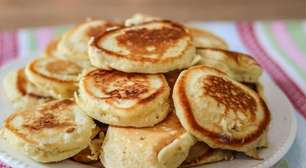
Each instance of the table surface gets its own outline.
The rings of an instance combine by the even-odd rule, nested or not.
[[[297,19],[306,18],[306,9],[305,0],[118,0],[114,1],[100,0],[43,0],[0,0],[0,29],[14,29],[22,27],[65,24],[70,23],[75,23],[80,21],[87,17],[110,18],[125,18],[136,12],[140,12],[171,19],[175,19],[180,21],[193,20],[199,20],[203,21],[212,20],[255,20],[288,19]]]

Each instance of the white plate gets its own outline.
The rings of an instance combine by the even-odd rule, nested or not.
[[[285,155],[291,146],[296,136],[297,126],[293,108],[286,97],[282,92],[273,82],[268,76],[267,74],[264,74],[261,79],[265,89],[265,95],[268,106],[272,114],[272,121],[268,132],[269,148],[261,150],[259,155],[265,159],[260,161],[250,159],[239,155],[235,160],[221,162],[200,166],[197,168],[219,168],[223,167],[230,168],[267,168],[272,166]],[[66,168],[73,167],[77,168],[82,167],[92,167],[68,160],[62,162],[51,164],[42,164],[35,162],[23,155],[19,152],[14,150],[9,147],[0,139],[0,160],[13,167],[24,167],[47,168],[65,167]],[[3,92],[3,88],[1,83],[0,92],[0,107],[1,111],[0,116],[0,120],[1,126],[5,117],[10,114],[13,110],[12,106],[8,101]],[[14,70],[25,65],[32,58],[24,58],[13,61],[1,68],[0,75],[0,82],[2,82],[4,77],[7,72]]]

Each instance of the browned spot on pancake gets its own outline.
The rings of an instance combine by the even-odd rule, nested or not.
[[[36,67],[39,66],[41,60],[39,59],[37,59],[35,60],[31,63],[29,65],[29,70],[36,74],[37,75],[47,79],[50,80],[62,83],[72,83],[76,82],[74,80],[60,79],[56,77],[53,77],[48,74],[43,73]],[[75,75],[78,73],[74,72],[73,72],[69,74],[69,72],[68,73],[64,71],[60,71],[57,73],[59,73],[67,75]],[[73,71],[75,70],[67,70],[69,71]],[[66,61],[64,60],[58,60],[61,61]],[[69,62],[73,64],[75,63]],[[53,67],[50,69],[54,69]],[[79,73],[81,70],[80,68]],[[56,69],[55,71],[57,71]]]
[[[69,99],[65,99],[63,100],[54,102],[47,104],[49,105],[42,106],[39,110],[39,111],[44,112],[60,111],[65,108],[74,104],[74,101],[73,101]]]
[[[252,114],[253,115],[255,115],[256,107],[256,102],[253,97],[252,97],[240,88],[236,86],[230,81],[224,79],[220,77],[214,76],[207,76],[207,77],[203,79],[204,86],[204,91],[205,95],[207,95],[215,99],[218,103],[223,104],[226,109],[226,110],[239,111],[246,111]]]
[[[39,130],[46,128],[64,127],[72,125],[72,124],[68,122],[64,122],[60,123],[57,118],[53,114],[49,113],[45,113],[47,114],[44,114],[34,120],[28,122],[23,125],[24,127],[29,129],[38,131]]]
[[[80,73],[81,69],[82,68],[78,65],[72,62],[64,60],[55,60],[50,62],[46,65],[46,69],[50,72],[53,73],[57,73],[71,75],[78,75]]]
[[[73,101],[66,99],[68,100],[64,100],[51,103],[44,105],[39,110],[38,108],[36,113],[30,114],[25,116],[25,120],[23,126],[24,127],[30,130],[38,131],[43,129],[46,128],[60,128],[69,127],[69,129],[72,129],[74,125],[69,119],[61,118],[57,115],[56,114],[74,103]]]
[[[91,27],[91,28],[87,30],[87,35],[90,37],[95,37],[99,36],[103,34],[107,31],[107,29],[114,27],[121,27],[122,25],[118,23],[108,21],[103,24],[101,24],[97,26]]]
[[[110,71],[98,70],[92,72],[88,75],[92,77],[94,81],[96,86],[105,94],[108,96],[106,98],[131,99],[133,99],[138,97],[142,94],[148,92],[150,85],[149,87],[149,82],[146,77],[147,76],[139,74],[131,73],[125,73],[117,71]]]
[[[198,123],[193,114],[190,102],[193,100],[189,100],[186,94],[186,89],[185,91],[186,86],[187,76],[189,76],[192,71],[187,71],[181,78],[178,82],[178,87],[177,91],[180,101],[180,103],[183,109],[183,113],[186,118],[186,119],[190,126],[190,130],[194,131],[200,134],[200,136],[204,136],[209,138],[217,144],[225,145],[229,145],[237,147],[239,147],[252,142],[260,137],[269,125],[271,119],[271,115],[267,106],[263,99],[262,100],[259,96],[259,106],[263,107],[264,118],[258,123],[257,128],[256,130],[248,134],[243,137],[234,137],[221,134],[211,131],[203,127]],[[198,66],[193,68],[191,69],[201,69],[205,66]]]
[[[186,35],[186,33],[183,29],[164,27],[160,29],[150,29],[144,28],[129,30],[125,31],[122,35],[117,36],[118,43],[126,48],[132,53],[136,55],[151,54],[160,54],[164,53],[167,49],[174,45],[179,39]]]
[[[128,55],[113,51],[110,50],[101,46],[100,47],[101,42],[108,38],[108,37],[113,35],[116,33],[120,33],[126,29],[125,27],[116,29],[110,30],[106,32],[102,35],[95,38],[94,37],[94,41],[89,45],[91,46],[98,49],[100,53],[101,52],[106,53],[112,56],[113,57],[129,60],[144,62],[161,62],[159,61],[167,62],[171,62],[175,59],[182,57],[184,54],[188,49],[189,48],[193,46],[192,37],[189,32],[185,30],[184,26],[168,20],[160,20],[158,21],[154,20],[156,21],[151,21],[141,24],[141,26],[150,25],[150,24],[159,23],[164,25],[166,24],[169,28],[178,29],[183,32],[184,32],[184,37],[186,37],[187,45],[175,58],[171,57],[165,57],[161,59],[162,58],[146,57],[142,56],[136,53],[129,53]],[[152,46],[147,49],[152,50]]]

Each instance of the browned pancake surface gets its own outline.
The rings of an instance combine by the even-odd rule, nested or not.
[[[50,96],[46,96],[38,94],[34,92],[31,92],[31,90],[28,90],[27,85],[32,85],[34,84],[29,83],[29,82],[25,75],[24,70],[25,69],[19,69],[17,73],[17,78],[16,83],[19,94],[20,92],[22,96],[28,96],[32,98],[39,99],[51,99],[49,100],[54,99]],[[36,86],[32,86],[34,87]]]
[[[59,75],[72,75],[76,76],[77,75],[81,72],[82,68],[81,66],[77,65],[77,64],[67,60],[58,59],[54,59],[51,61],[47,63],[45,67],[40,67],[39,63],[40,59],[36,59],[38,60],[34,60],[29,66],[29,68],[33,73],[49,80],[52,80],[57,82],[66,83],[74,83],[75,81],[68,80],[62,79],[57,78],[50,75],[52,73]],[[46,70],[49,74],[43,72],[38,68],[45,68]]]
[[[187,78],[192,71],[187,71],[181,78],[178,90],[179,96],[181,100],[181,103],[184,109],[184,114],[193,130],[195,130],[208,137],[218,144],[226,144],[234,146],[241,146],[252,142],[256,139],[261,136],[266,129],[270,121],[270,113],[264,101],[260,97],[260,106],[262,106],[264,111],[264,119],[256,127],[256,131],[253,131],[241,138],[237,137],[233,137],[225,134],[220,134],[216,132],[208,130],[200,125],[195,118],[192,112],[192,108],[190,102],[191,100],[188,99],[185,90],[186,86],[185,86]],[[251,121],[255,120],[255,112],[256,108],[255,104],[255,100],[251,97],[243,90],[233,85],[230,81],[226,81],[222,78],[215,76],[208,76],[208,79],[204,79],[204,94],[208,95],[219,103],[224,105],[226,109],[225,114],[226,116],[226,110],[240,110],[244,111],[247,116]],[[202,68],[202,66],[198,66],[193,69]]]
[[[153,54],[161,55],[168,49],[175,45],[179,40],[187,37],[189,40],[189,45],[191,45],[191,37],[189,33],[182,25],[166,20],[160,21],[152,21],[143,23],[136,26],[143,26],[148,25],[152,23],[161,23],[165,25],[164,27],[158,29],[138,28],[133,29],[129,29],[129,27],[125,27],[120,29],[111,30],[96,38],[91,45],[113,56],[120,57],[126,59],[130,59],[135,61],[139,61],[158,62],[162,60],[164,61],[169,60],[169,61],[173,59],[168,57],[162,58],[155,58],[147,56]],[[120,35],[115,38],[120,46],[130,51],[130,54],[126,55],[123,55],[119,53],[111,51],[98,45],[102,41],[107,37],[119,32],[124,31]]]
[[[67,100],[50,102],[50,103],[44,105],[37,109],[28,111],[23,111],[14,113],[8,117],[5,121],[5,127],[11,131],[18,136],[30,143],[40,143],[33,140],[28,136],[32,133],[37,134],[48,129],[64,130],[68,133],[72,133],[75,129],[75,125],[71,119],[69,118],[62,117],[60,113],[64,109],[66,109],[75,104],[72,100],[65,99]],[[13,121],[19,118],[23,119],[21,127],[16,128]]]
[[[125,73],[118,71],[109,71],[98,69],[87,74],[84,78],[84,86],[88,94],[97,98],[106,100],[108,103],[112,104],[121,100],[138,100],[140,104],[153,99],[160,93],[161,93],[164,88],[164,84],[156,91],[150,95],[146,96],[145,95],[152,90],[150,81],[148,81],[149,75],[144,74],[132,73]],[[99,90],[104,96],[96,96],[96,94],[91,91],[90,86],[93,86]],[[165,82],[164,76],[160,75],[161,80]]]
[[[132,53],[137,55],[146,54],[162,54],[169,48],[173,46],[176,42],[178,40],[186,35],[186,33],[183,29],[173,28],[169,28],[165,27],[161,29],[152,29],[152,30],[145,28],[130,30],[125,31],[122,35],[118,36],[117,39],[120,45],[126,48],[132,52]],[[152,48],[152,50],[149,49]]]

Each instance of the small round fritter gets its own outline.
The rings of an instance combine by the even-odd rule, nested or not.
[[[92,64],[97,67],[108,70],[114,69],[119,71],[141,73],[163,73],[178,69],[182,69],[191,66],[198,60],[193,43],[191,34],[189,32],[184,26],[174,22],[163,20],[155,20],[128,27],[111,30],[100,36],[94,38],[89,45],[89,57]]]
[[[10,115],[4,122],[3,136],[7,143],[21,151],[33,159],[40,162],[55,162],[63,160],[72,156],[78,153],[82,150],[87,147],[90,141],[95,125],[94,121],[85,114],[75,103],[75,102],[69,99],[64,99],[62,100],[52,101],[42,105],[38,106],[34,109],[25,111],[18,111]]]
[[[79,90],[75,97],[76,101],[79,105],[88,115],[101,122],[111,125],[141,127],[152,126],[163,120],[169,112],[170,89],[165,78],[162,74],[145,74],[127,73],[116,71],[108,71],[100,69],[91,69],[83,74],[79,83]]]
[[[239,151],[244,152],[248,154],[261,145],[262,138],[264,137],[270,121],[270,113],[264,101],[257,93],[245,86],[231,79],[225,74],[215,69],[203,66],[195,66],[183,71],[180,75],[174,87],[173,95],[174,105],[179,119],[186,130],[211,147]]]

